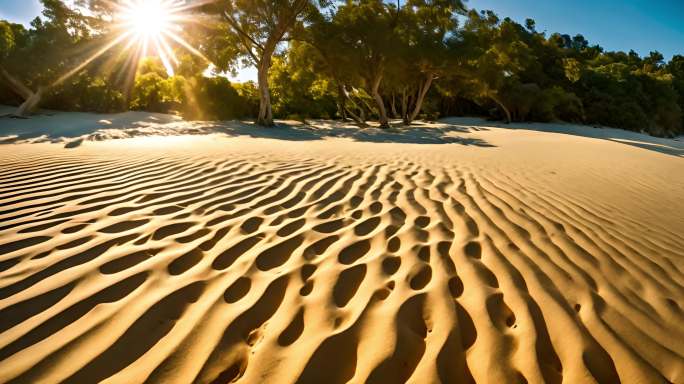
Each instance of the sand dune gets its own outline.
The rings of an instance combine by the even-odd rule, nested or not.
[[[684,383],[684,159],[611,141],[552,133],[490,128],[460,135],[489,145],[384,144],[332,139],[301,142],[239,137],[206,136],[128,139],[90,143],[70,150],[54,144],[14,144],[0,147],[0,382],[135,383],[244,382],[248,383],[439,382]]]

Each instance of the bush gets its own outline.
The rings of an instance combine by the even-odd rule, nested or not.
[[[179,76],[164,78],[155,72],[148,72],[140,75],[136,77],[134,86],[131,93],[130,108],[134,110],[141,110],[166,113],[178,108],[184,104],[185,99],[184,95],[185,79]]]
[[[336,90],[331,80],[323,78],[308,70],[303,70],[294,66],[295,61],[279,57],[274,59],[273,67],[271,68],[270,81],[274,116],[281,117],[298,116],[298,121],[302,121],[308,118],[330,118],[337,113]]]
[[[62,110],[83,111],[102,113],[121,112],[127,109],[126,102],[122,91],[111,86],[105,77],[92,77],[88,74],[84,73],[63,84],[62,86],[52,90],[47,96],[43,106],[47,108]]]
[[[581,99],[571,92],[566,91],[560,87],[556,86],[551,88],[544,90],[541,97],[548,105],[550,112],[544,111],[544,113],[550,113],[550,117],[549,120],[554,119],[565,121],[578,123],[584,121],[584,108]]]
[[[198,118],[212,120],[224,120],[242,118],[254,115],[258,109],[258,95],[255,108],[253,97],[257,93],[250,89],[250,85],[240,84],[234,85],[226,78],[220,77],[207,78],[203,77],[196,79],[192,92],[197,103],[196,108],[192,111],[187,111],[184,116],[190,118]]]
[[[634,131],[643,132],[658,136],[673,136],[682,131],[682,111],[677,102],[678,96],[672,76],[658,72],[644,73],[640,69],[630,71],[623,65],[612,64],[598,68],[585,74],[580,82],[579,91],[586,107],[586,121],[590,123],[622,128]]]
[[[503,100],[510,111],[514,121],[530,121],[547,122],[555,120],[561,120],[575,122],[580,122],[584,120],[584,111],[581,99],[571,92],[568,92],[558,86],[545,89],[541,89],[538,85],[533,83],[523,84],[518,83],[510,86],[504,91]]]
[[[533,83],[527,84],[514,83],[503,90],[502,95],[503,103],[507,106],[511,113],[511,116],[514,121],[527,121],[532,110],[535,107],[539,108],[544,106],[538,105],[538,100],[543,100],[541,97],[541,90],[539,86]]]
[[[126,108],[126,101],[122,92],[111,88],[104,79],[98,78],[88,84],[81,96],[80,105],[83,110],[101,113],[116,112],[124,111]]]

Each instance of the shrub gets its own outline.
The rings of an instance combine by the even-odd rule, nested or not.
[[[184,98],[184,94],[185,78],[178,76],[164,78],[155,72],[148,72],[140,75],[136,77],[134,86],[131,93],[130,108],[134,110],[142,110],[154,112],[169,112],[183,104]]]
[[[203,77],[196,80],[196,83],[192,90],[197,102],[196,118],[215,120],[222,120],[242,118],[252,115],[255,111],[253,107],[250,103],[249,96],[242,96],[239,91],[245,89],[245,86],[235,87],[227,78],[221,77],[217,77],[207,78]],[[257,102],[256,108],[258,108],[258,97]]]

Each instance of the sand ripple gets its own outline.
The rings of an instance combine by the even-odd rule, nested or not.
[[[513,174],[453,161],[430,167],[409,156],[329,158],[242,154],[227,156],[163,156],[148,155],[76,157],[69,151],[5,159],[0,168],[0,382],[155,382],[282,382],[337,383],[348,382],[567,382],[684,382],[684,234],[665,225],[646,228],[628,211],[616,209],[609,199],[595,199],[534,181],[530,174]],[[634,209],[655,196],[634,194]]]

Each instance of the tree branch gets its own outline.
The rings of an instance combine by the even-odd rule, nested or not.
[[[248,39],[251,43],[259,49],[263,50],[264,49],[263,45],[258,42],[254,39],[241,28],[239,23],[226,11],[224,10],[223,15],[226,20],[235,31],[244,38]]]

